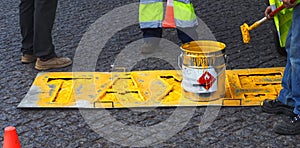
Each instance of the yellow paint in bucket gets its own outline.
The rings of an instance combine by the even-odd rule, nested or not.
[[[194,41],[181,45],[181,54],[179,60],[180,65],[182,68],[182,77],[183,77],[181,85],[183,89],[183,93],[184,97],[194,101],[210,101],[225,97],[225,72],[226,68],[225,63],[225,58],[224,54],[226,45],[223,43],[215,41],[202,40],[198,41]]]

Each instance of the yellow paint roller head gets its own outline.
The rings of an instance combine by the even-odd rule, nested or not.
[[[250,42],[250,31],[249,27],[245,22],[244,24],[240,26],[241,31],[243,39],[243,41],[246,45],[247,44]]]

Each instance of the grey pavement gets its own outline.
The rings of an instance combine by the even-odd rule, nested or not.
[[[111,109],[106,111],[106,115],[97,114],[103,112],[95,110],[89,111],[74,109],[17,109],[17,106],[29,89],[34,79],[39,71],[34,69],[34,64],[21,64],[20,59],[21,55],[20,44],[21,39],[18,18],[18,7],[19,1],[14,0],[1,1],[0,10],[0,67],[1,71],[0,76],[0,124],[2,129],[8,126],[16,126],[22,147],[111,147],[134,146],[141,146],[146,145],[150,147],[270,147],[299,147],[300,136],[286,136],[275,134],[272,129],[274,123],[284,117],[261,113],[260,107],[225,107],[219,108],[215,107],[198,107],[194,109],[190,119],[182,128],[181,126],[185,121],[178,123],[169,123],[170,127],[164,127],[159,124],[165,121],[178,111],[188,114],[189,108],[157,108],[149,110]],[[274,47],[273,37],[270,29],[273,25],[269,21],[251,32],[251,44],[243,45],[239,28],[244,22],[251,24],[263,17],[265,6],[264,1],[259,0],[201,1],[191,0],[194,4],[197,15],[209,28],[218,41],[223,42],[227,45],[226,54],[228,56],[227,69],[261,68],[270,67],[280,67],[285,66],[285,58],[277,53]],[[53,34],[54,42],[58,56],[74,57],[81,40],[92,24],[106,14],[122,6],[139,1],[121,0],[110,1],[98,0],[79,1],[65,0],[59,2]],[[111,65],[113,65],[117,55],[123,50],[133,46],[129,44],[141,39],[142,35],[137,23],[116,31],[106,43],[97,60],[95,71],[111,71]],[[131,70],[146,70],[175,69],[163,59],[152,57],[136,62]],[[171,136],[166,132],[158,134],[154,132],[134,134],[128,129],[117,129],[117,122],[140,130],[147,127],[158,127],[164,130],[178,126],[178,132]],[[180,46],[180,41],[176,38],[176,31],[168,29],[164,33],[162,37]],[[215,119],[209,121],[207,128],[201,132],[200,128],[205,126],[204,119],[208,119],[206,109],[217,110]],[[48,71],[72,71],[72,66]],[[93,127],[90,118],[98,121],[97,127]],[[106,20],[118,23],[124,23],[111,18]],[[95,32],[99,35],[111,34],[109,32]],[[0,130],[0,141],[3,141],[3,131]],[[200,34],[202,40],[210,37]],[[108,116],[115,117],[111,121]],[[154,138],[156,142],[151,143]],[[123,14],[125,18],[127,14]]]

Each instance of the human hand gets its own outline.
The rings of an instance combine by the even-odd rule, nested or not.
[[[291,0],[283,0],[283,1],[285,8],[289,9],[295,7],[297,3],[296,2],[292,3]]]
[[[268,20],[269,20],[273,19],[274,18],[269,15],[272,11],[272,10],[270,6],[268,6],[265,11],[265,15]]]

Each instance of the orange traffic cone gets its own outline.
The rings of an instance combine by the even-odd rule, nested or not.
[[[162,27],[165,28],[176,28],[176,25],[174,15],[174,7],[173,0],[167,0],[167,4],[166,8],[165,19],[163,20]]]
[[[3,148],[21,148],[20,142],[18,138],[17,131],[16,133],[16,128],[11,126],[7,127],[6,127],[4,131],[4,137]]]

